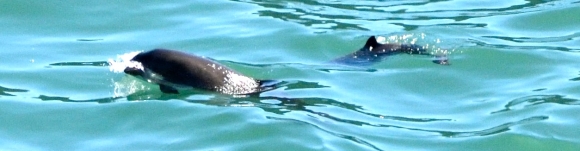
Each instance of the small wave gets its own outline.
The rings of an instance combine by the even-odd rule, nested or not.
[[[504,109],[498,111],[492,112],[492,114],[504,112],[521,109],[529,107],[543,104],[552,103],[564,105],[580,105],[580,101],[575,99],[567,98],[565,96],[561,95],[531,95],[533,96],[528,96],[520,98],[515,99],[511,101],[506,104]]]

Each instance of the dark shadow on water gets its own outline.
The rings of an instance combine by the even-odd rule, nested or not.
[[[520,98],[515,99],[511,101],[510,101],[504,106],[505,108],[501,110],[492,112],[492,114],[506,112],[514,110],[517,110],[513,108],[515,108],[519,106],[521,108],[526,108],[543,104],[554,103],[552,104],[571,105],[580,105],[580,100],[573,99],[567,98],[561,95],[531,95],[533,96],[528,96]]]
[[[41,95],[35,98],[42,100],[43,101],[53,101],[72,102],[88,102],[105,103],[109,103],[114,102],[119,99],[124,98],[122,97],[110,97],[93,99],[81,100],[70,99],[69,97],[53,96]]]
[[[63,62],[48,64],[51,66],[109,66],[109,63],[106,61],[94,61],[92,62]]]
[[[575,77],[577,78],[568,79],[571,81],[580,81],[580,77]]]
[[[568,79],[571,81],[580,81],[580,77],[575,77],[577,78]]]
[[[98,38],[92,39],[85,38],[81,39],[77,39],[77,41],[85,42],[89,42],[100,41],[105,40],[103,39]]]
[[[1,86],[0,87],[0,96],[14,96],[16,95],[10,93],[17,92],[17,93],[20,92],[28,92],[28,90],[22,89],[9,88]]]

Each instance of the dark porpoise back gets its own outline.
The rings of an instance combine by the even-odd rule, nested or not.
[[[426,55],[431,55],[426,50],[426,49],[421,46],[413,44],[379,44],[374,36],[369,37],[364,46],[357,51],[334,60],[332,62],[341,64],[361,66],[370,65],[377,62],[381,61],[384,57],[401,53],[415,54]],[[433,62],[439,64],[445,64],[443,63],[437,62]]]
[[[143,52],[134,57],[132,61],[140,62],[144,68],[144,71],[134,68],[126,68],[125,73],[137,76],[141,76],[146,79],[159,84],[162,91],[166,93],[177,93],[176,87],[190,87],[229,94],[246,94],[260,91],[260,81],[254,79],[243,75],[229,68],[211,60],[201,57],[177,51],[162,49],[157,49],[146,52]]]
[[[235,71],[212,60],[178,51],[162,49],[155,49],[150,51],[140,53],[131,60],[142,63],[143,69],[132,67],[127,67],[124,72],[134,76],[141,77],[150,82],[160,84],[160,90],[165,93],[178,93],[177,88],[181,87],[190,88],[195,88],[227,94],[249,94],[259,92],[270,89],[271,80],[256,80]],[[357,51],[334,60],[331,62],[349,65],[368,65],[380,61],[383,57],[400,53],[418,54],[429,55],[424,48],[418,45],[410,44],[379,44],[373,35],[367,41],[364,46]],[[448,64],[446,57],[446,58],[432,61],[438,64]]]

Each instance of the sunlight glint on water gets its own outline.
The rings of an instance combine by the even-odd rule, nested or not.
[[[455,53],[455,48],[445,48],[446,46],[441,44],[444,42],[439,38],[432,38],[426,34],[424,33],[405,33],[401,34],[396,34],[390,35],[386,37],[382,36],[378,36],[376,41],[382,44],[415,44],[422,45],[422,48],[429,51],[428,52],[433,55],[446,56],[451,55],[454,51]]]

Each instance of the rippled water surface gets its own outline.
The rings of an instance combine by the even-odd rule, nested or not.
[[[0,18],[0,150],[443,150],[578,150],[580,146],[580,117],[580,0],[543,1],[539,0],[479,1],[466,0],[352,1],[329,0],[303,1],[218,0],[214,1],[159,1],[155,2],[125,1],[93,2],[68,0],[56,1],[19,0],[15,1],[1,1]],[[230,96],[206,92],[190,91],[176,95],[164,94],[154,85],[124,74],[111,71],[106,61],[128,53],[164,47],[209,57],[254,78],[280,80],[288,83],[283,87],[251,97]],[[401,43],[414,43],[429,47],[429,52],[446,54],[451,65],[433,64],[430,56],[401,54],[390,56],[370,66],[344,66],[328,62],[359,49],[369,36],[406,37]]]

